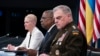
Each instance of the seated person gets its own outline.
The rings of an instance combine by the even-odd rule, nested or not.
[[[58,31],[57,28],[54,23],[53,12],[52,10],[45,10],[42,15],[41,20],[40,20],[42,28],[46,29],[47,31],[45,35],[44,39],[41,44],[39,51],[39,54],[40,56],[44,54],[48,54],[50,50],[50,46],[52,42],[52,40],[53,40],[55,36]]]
[[[17,47],[11,44],[7,44],[9,45],[7,47],[9,51],[14,50],[18,50],[29,51],[27,53],[32,55],[31,52],[32,51],[37,50],[35,51],[39,50],[40,45],[44,37],[43,33],[36,27],[37,19],[37,17],[33,14],[28,14],[25,18],[24,22],[25,30],[28,30],[26,37],[22,43],[21,45],[17,46]],[[29,54],[29,56],[30,56],[30,55]]]
[[[50,52],[49,54],[40,55],[43,56],[86,56],[87,50],[87,44],[86,39],[82,33],[77,27],[75,24],[74,24],[71,10],[68,6],[64,5],[60,5],[58,6],[53,9],[53,13],[55,21],[55,25],[56,25],[58,30],[59,30],[54,39],[52,42]]]

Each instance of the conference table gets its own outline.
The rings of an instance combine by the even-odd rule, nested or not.
[[[12,44],[16,46],[20,45],[24,39],[25,38],[17,36],[15,37],[0,37],[0,56],[27,56],[26,53],[26,51],[9,51],[6,49],[2,49],[2,48],[7,46],[8,44]]]
[[[1,49],[0,52],[0,56],[28,56],[26,52],[27,51],[12,51]]]

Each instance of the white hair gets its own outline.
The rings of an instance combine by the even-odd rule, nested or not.
[[[72,16],[72,12],[70,8],[66,5],[60,5],[56,6],[54,9],[53,7],[53,12],[54,12],[60,9],[61,10],[66,14],[66,13],[70,13]]]

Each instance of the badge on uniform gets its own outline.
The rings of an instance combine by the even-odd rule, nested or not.
[[[78,35],[80,33],[76,32],[73,32],[73,35]]]
[[[61,54],[60,53],[59,50],[56,50],[55,53],[57,55]]]
[[[79,35],[79,31],[77,30],[73,30],[72,33],[74,35]]]
[[[59,41],[58,45],[61,45],[62,43],[63,42]]]
[[[62,34],[62,36],[58,39],[57,44],[60,45],[61,45],[63,40],[64,40],[64,38],[68,32],[67,30],[66,32]]]
[[[74,30],[72,32],[73,35],[78,35],[79,33],[78,29],[77,31],[76,28],[74,25],[72,26]]]

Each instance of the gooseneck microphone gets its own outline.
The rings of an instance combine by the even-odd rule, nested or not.
[[[7,37],[11,34],[9,33],[5,34],[7,35],[0,36],[0,38]]]

